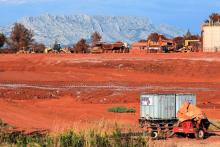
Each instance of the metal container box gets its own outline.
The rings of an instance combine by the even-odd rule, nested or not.
[[[172,119],[176,118],[176,107],[175,98],[175,94],[145,94],[141,95],[141,108],[140,106],[141,113],[140,111],[141,118],[152,120],[160,119],[169,120],[167,119]]]
[[[196,96],[192,94],[142,94],[140,97],[140,115],[141,119],[154,120],[167,120],[176,119],[176,115],[178,111],[182,104],[186,101],[188,101],[193,104],[196,104]]]

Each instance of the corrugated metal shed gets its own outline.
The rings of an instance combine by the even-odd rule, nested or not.
[[[160,119],[165,120],[174,119],[176,118],[176,114],[179,109],[184,102],[187,101],[188,101],[193,104],[196,104],[196,96],[192,94],[142,94],[140,97],[140,103],[141,101],[140,108],[140,117],[143,118],[151,120]]]
[[[176,117],[175,110],[176,103],[175,102],[175,95],[173,94],[168,94],[170,95],[164,94],[143,94],[145,95],[141,95],[141,117],[148,119],[171,119]]]

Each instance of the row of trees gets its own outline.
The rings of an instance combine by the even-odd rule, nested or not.
[[[14,52],[23,51],[33,51],[37,53],[43,53],[45,48],[46,48],[44,44],[35,42],[33,32],[25,27],[24,25],[19,23],[15,23],[14,27],[12,29],[11,33],[9,37],[7,37],[2,33],[0,33],[0,48],[2,48],[6,43],[8,47],[8,48]],[[90,47],[86,40],[82,38],[75,44],[74,44],[72,48],[70,48],[71,51],[77,53],[86,53],[89,51],[89,47]],[[93,46],[98,42],[101,41],[102,37],[101,36],[98,32],[94,32],[91,36],[92,47]],[[56,43],[58,42],[56,40],[53,46],[53,49],[59,51],[61,48],[60,44]]]

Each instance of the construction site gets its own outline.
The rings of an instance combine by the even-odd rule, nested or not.
[[[135,146],[122,144],[127,140],[121,134],[129,135],[140,134],[143,142],[142,146],[191,146],[196,147],[203,146],[214,147],[220,146],[220,52],[220,26],[220,15],[216,14],[217,19],[212,19],[202,24],[201,35],[192,35],[189,30],[185,35],[172,38],[168,38],[158,33],[152,33],[144,39],[130,44],[123,41],[109,42],[102,41],[99,33],[95,32],[92,36],[92,42],[88,44],[84,38],[70,47],[63,47],[57,42],[51,47],[36,43],[23,45],[27,42],[12,42],[13,37],[7,38],[2,35],[0,40],[4,40],[0,47],[5,47],[4,43],[8,44],[11,48],[0,49],[0,145],[4,145],[5,141],[17,145],[20,133],[28,135],[35,133],[52,135],[69,130],[73,130],[80,134],[89,130],[94,131],[88,138],[97,137],[102,145],[86,143],[82,145],[67,142],[68,135],[61,136],[56,143],[43,146],[62,146],[62,140],[68,146],[113,146],[112,136],[108,136],[108,144],[103,145],[106,140],[101,137],[120,129],[119,135],[119,140],[123,140],[123,143],[117,146]],[[21,24],[15,24],[15,28],[19,27],[28,32]],[[99,139],[95,133],[102,132]],[[134,139],[139,142],[140,137]],[[25,145],[29,145],[25,138]],[[18,138],[13,139],[16,134]],[[86,141],[85,136],[81,137]]]
[[[53,132],[57,132],[72,128],[80,130],[103,127],[103,122],[106,130],[111,130],[116,122],[124,129],[129,128],[135,131],[141,131],[138,121],[140,117],[140,93],[162,93],[166,94],[173,93],[192,93],[197,95],[197,106],[202,109],[209,119],[218,122],[220,119],[220,104],[219,95],[220,81],[219,60],[220,54],[200,53],[178,54],[144,54],[140,53],[120,54],[110,53],[108,54],[52,54],[48,55],[44,54],[19,54],[21,55],[12,54],[6,55],[2,54],[0,58],[1,65],[0,70],[0,117],[4,122],[13,126],[18,130],[24,130],[29,132],[41,129]],[[220,139],[218,135],[213,135],[202,141],[197,141],[194,139],[176,138],[168,139],[168,142],[177,142],[182,145],[188,144],[199,145],[201,142],[206,145],[213,143],[218,144]],[[126,106],[135,109],[137,113],[111,113],[106,110],[114,106]]]

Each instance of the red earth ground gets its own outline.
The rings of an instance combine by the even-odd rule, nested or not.
[[[140,93],[197,93],[197,105],[204,110],[210,120],[220,120],[220,54],[197,53],[169,54],[156,54],[134,53],[132,54],[104,54],[94,55],[90,54],[86,55],[78,54],[53,54],[47,55],[43,54],[15,55],[0,55],[0,119],[11,125],[24,130],[45,129],[53,132],[69,128],[75,128],[79,129],[88,127],[92,124],[96,124],[102,122],[120,123],[132,127],[138,126],[139,110],[139,97]],[[126,106],[136,108],[137,113],[133,114],[116,114],[107,112],[107,109],[113,106]],[[208,140],[219,140],[219,138],[212,137]]]

